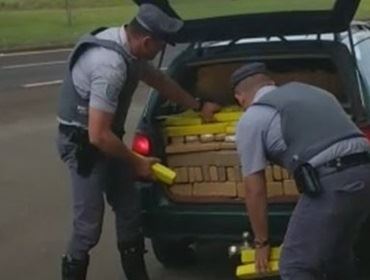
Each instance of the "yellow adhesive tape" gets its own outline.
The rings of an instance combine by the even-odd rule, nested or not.
[[[232,106],[223,107],[221,110],[221,112],[242,112],[242,108],[238,106],[234,105]]]
[[[279,274],[279,262],[277,261],[270,261],[269,264],[269,272],[263,274],[257,273],[254,263],[242,265],[237,267],[236,274],[236,276],[240,279],[262,279],[269,276],[274,276]]]
[[[238,121],[242,115],[242,112],[238,112],[232,111],[230,112],[224,112],[216,113],[214,116],[215,120],[219,122],[229,122]]]
[[[230,135],[234,135],[236,132],[236,126],[227,126],[226,129],[226,134]]]
[[[224,133],[226,132],[226,128],[228,125],[228,123],[215,123],[213,124],[194,125],[188,126],[179,126],[169,127],[165,128],[166,134],[171,137],[176,136],[198,135],[203,134],[211,134]]]
[[[253,249],[243,249],[241,252],[241,262],[245,264],[248,263],[253,263],[255,260],[255,250]],[[281,251],[281,247],[272,247],[270,253],[270,261],[277,261],[280,259]]]
[[[198,125],[202,124],[202,120],[199,118],[184,117],[178,116],[174,116],[172,117],[168,117],[165,121],[165,125],[168,126],[185,126]]]
[[[176,177],[176,173],[174,171],[167,167],[161,164],[157,163],[152,166],[152,169],[156,178],[156,179],[165,184],[169,185],[173,185],[174,182]]]
[[[164,122],[165,126],[181,126],[202,125],[202,120],[198,114],[192,110],[188,110],[184,112],[176,115],[167,116]],[[219,112],[215,114],[215,121],[220,122],[231,122],[239,120],[243,113],[239,107],[233,106],[225,107]]]

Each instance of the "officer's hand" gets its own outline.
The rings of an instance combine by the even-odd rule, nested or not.
[[[157,158],[149,157],[137,156],[134,163],[134,167],[135,173],[138,179],[145,180],[154,181],[155,179],[152,169],[152,165],[161,161]]]
[[[269,263],[268,263],[270,255],[270,246],[263,246],[265,247],[255,249],[256,255],[255,263],[256,267],[256,271],[259,273],[267,273],[269,270]]]
[[[203,121],[206,122],[210,122],[214,121],[214,114],[220,111],[222,107],[219,104],[211,102],[205,102],[202,107],[202,110],[200,111],[200,115]]]

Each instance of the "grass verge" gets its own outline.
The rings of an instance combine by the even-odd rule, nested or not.
[[[97,27],[102,26],[118,26],[124,22],[128,22],[135,14],[137,7],[131,4],[127,4],[111,7],[80,8],[73,10],[72,21],[72,26],[68,25],[65,11],[62,9],[20,10],[0,10],[0,50],[4,50],[24,48],[43,47],[59,45],[68,45],[73,43],[80,35]],[[215,15],[224,13],[216,9],[222,9],[223,5],[212,5],[212,0],[195,1],[191,0],[186,5],[182,2],[178,1],[178,8],[182,15],[187,18],[191,15],[205,16],[207,12]],[[370,19],[370,1],[363,1],[356,17],[358,19]],[[230,1],[234,7],[238,0],[217,0],[220,1]],[[262,7],[267,11],[270,7]],[[264,3],[272,3],[270,0]]]

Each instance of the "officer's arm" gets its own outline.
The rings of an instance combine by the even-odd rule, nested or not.
[[[137,162],[138,158],[111,130],[112,123],[113,119],[113,114],[109,113],[90,107],[89,110],[89,119],[88,123],[89,139],[90,143],[97,147],[101,151],[113,157],[117,157],[132,162]]]
[[[268,110],[264,107],[256,106],[251,106],[239,121],[236,132],[236,138],[237,150],[240,157],[246,193],[245,201],[248,213],[255,237],[259,241],[265,241],[268,237],[267,208],[267,195],[266,184],[264,175],[264,171],[268,163],[266,155],[265,137],[268,126],[271,120]]]
[[[141,80],[145,82],[148,85],[154,88],[165,98],[175,102],[182,105],[187,108],[194,109],[199,109],[199,102],[194,98],[186,91],[179,86],[176,82],[159,70],[155,68],[149,64],[147,64],[142,67],[141,76]]]
[[[255,240],[262,242],[268,240],[268,233],[267,210],[267,195],[265,178],[264,174],[264,170],[258,172],[248,176],[244,177],[245,193],[245,201],[248,212],[248,214],[255,237]]]

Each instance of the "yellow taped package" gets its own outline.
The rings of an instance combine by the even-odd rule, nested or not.
[[[173,137],[176,136],[199,135],[202,134],[213,134],[224,133],[226,132],[226,128],[228,125],[228,123],[215,123],[213,124],[194,125],[188,126],[180,126],[166,127],[165,129],[167,136]]]
[[[202,123],[202,121],[198,113],[197,113],[192,110],[188,110],[184,112],[179,114],[167,116],[162,116],[166,119],[165,120],[164,122],[165,126],[175,126],[194,125],[198,125]]]
[[[199,113],[197,113],[192,110],[188,110],[182,113],[165,117],[165,126],[183,126],[198,125],[202,124],[202,120],[199,115]],[[243,113],[239,107],[233,106],[223,107],[220,112],[215,114],[215,121],[220,122],[225,122],[238,121]]]
[[[198,125],[202,124],[202,120],[199,118],[192,118],[184,117],[186,118],[180,117],[170,117],[166,119],[165,124],[167,126],[185,126]]]
[[[227,126],[226,129],[226,134],[232,135],[236,133],[236,126],[234,125],[230,125],[232,126]]]
[[[241,251],[241,261],[244,265],[245,264],[251,263],[255,261],[255,250],[253,249],[245,249]],[[270,253],[270,261],[277,261],[280,259],[281,251],[281,247],[272,247]]]
[[[214,116],[215,120],[219,122],[227,122],[238,121],[242,115],[242,112],[234,111],[230,111],[232,112],[224,112],[216,113]]]
[[[264,278],[270,276],[275,276],[279,275],[279,262],[277,261],[270,261],[269,264],[269,272],[263,274],[257,273],[254,263],[246,264],[237,267],[236,276],[240,279],[259,279]]]
[[[152,169],[157,180],[158,180],[163,183],[168,185],[172,185],[174,182],[176,177],[176,173],[172,170],[161,164],[157,163],[152,166]]]
[[[230,106],[224,107],[221,109],[221,112],[242,112],[242,108],[238,106],[234,105]]]
[[[170,116],[166,118],[165,123],[166,126],[183,126],[194,125],[198,125],[202,124],[202,120],[196,115],[192,116],[188,115],[176,115],[174,116]]]

